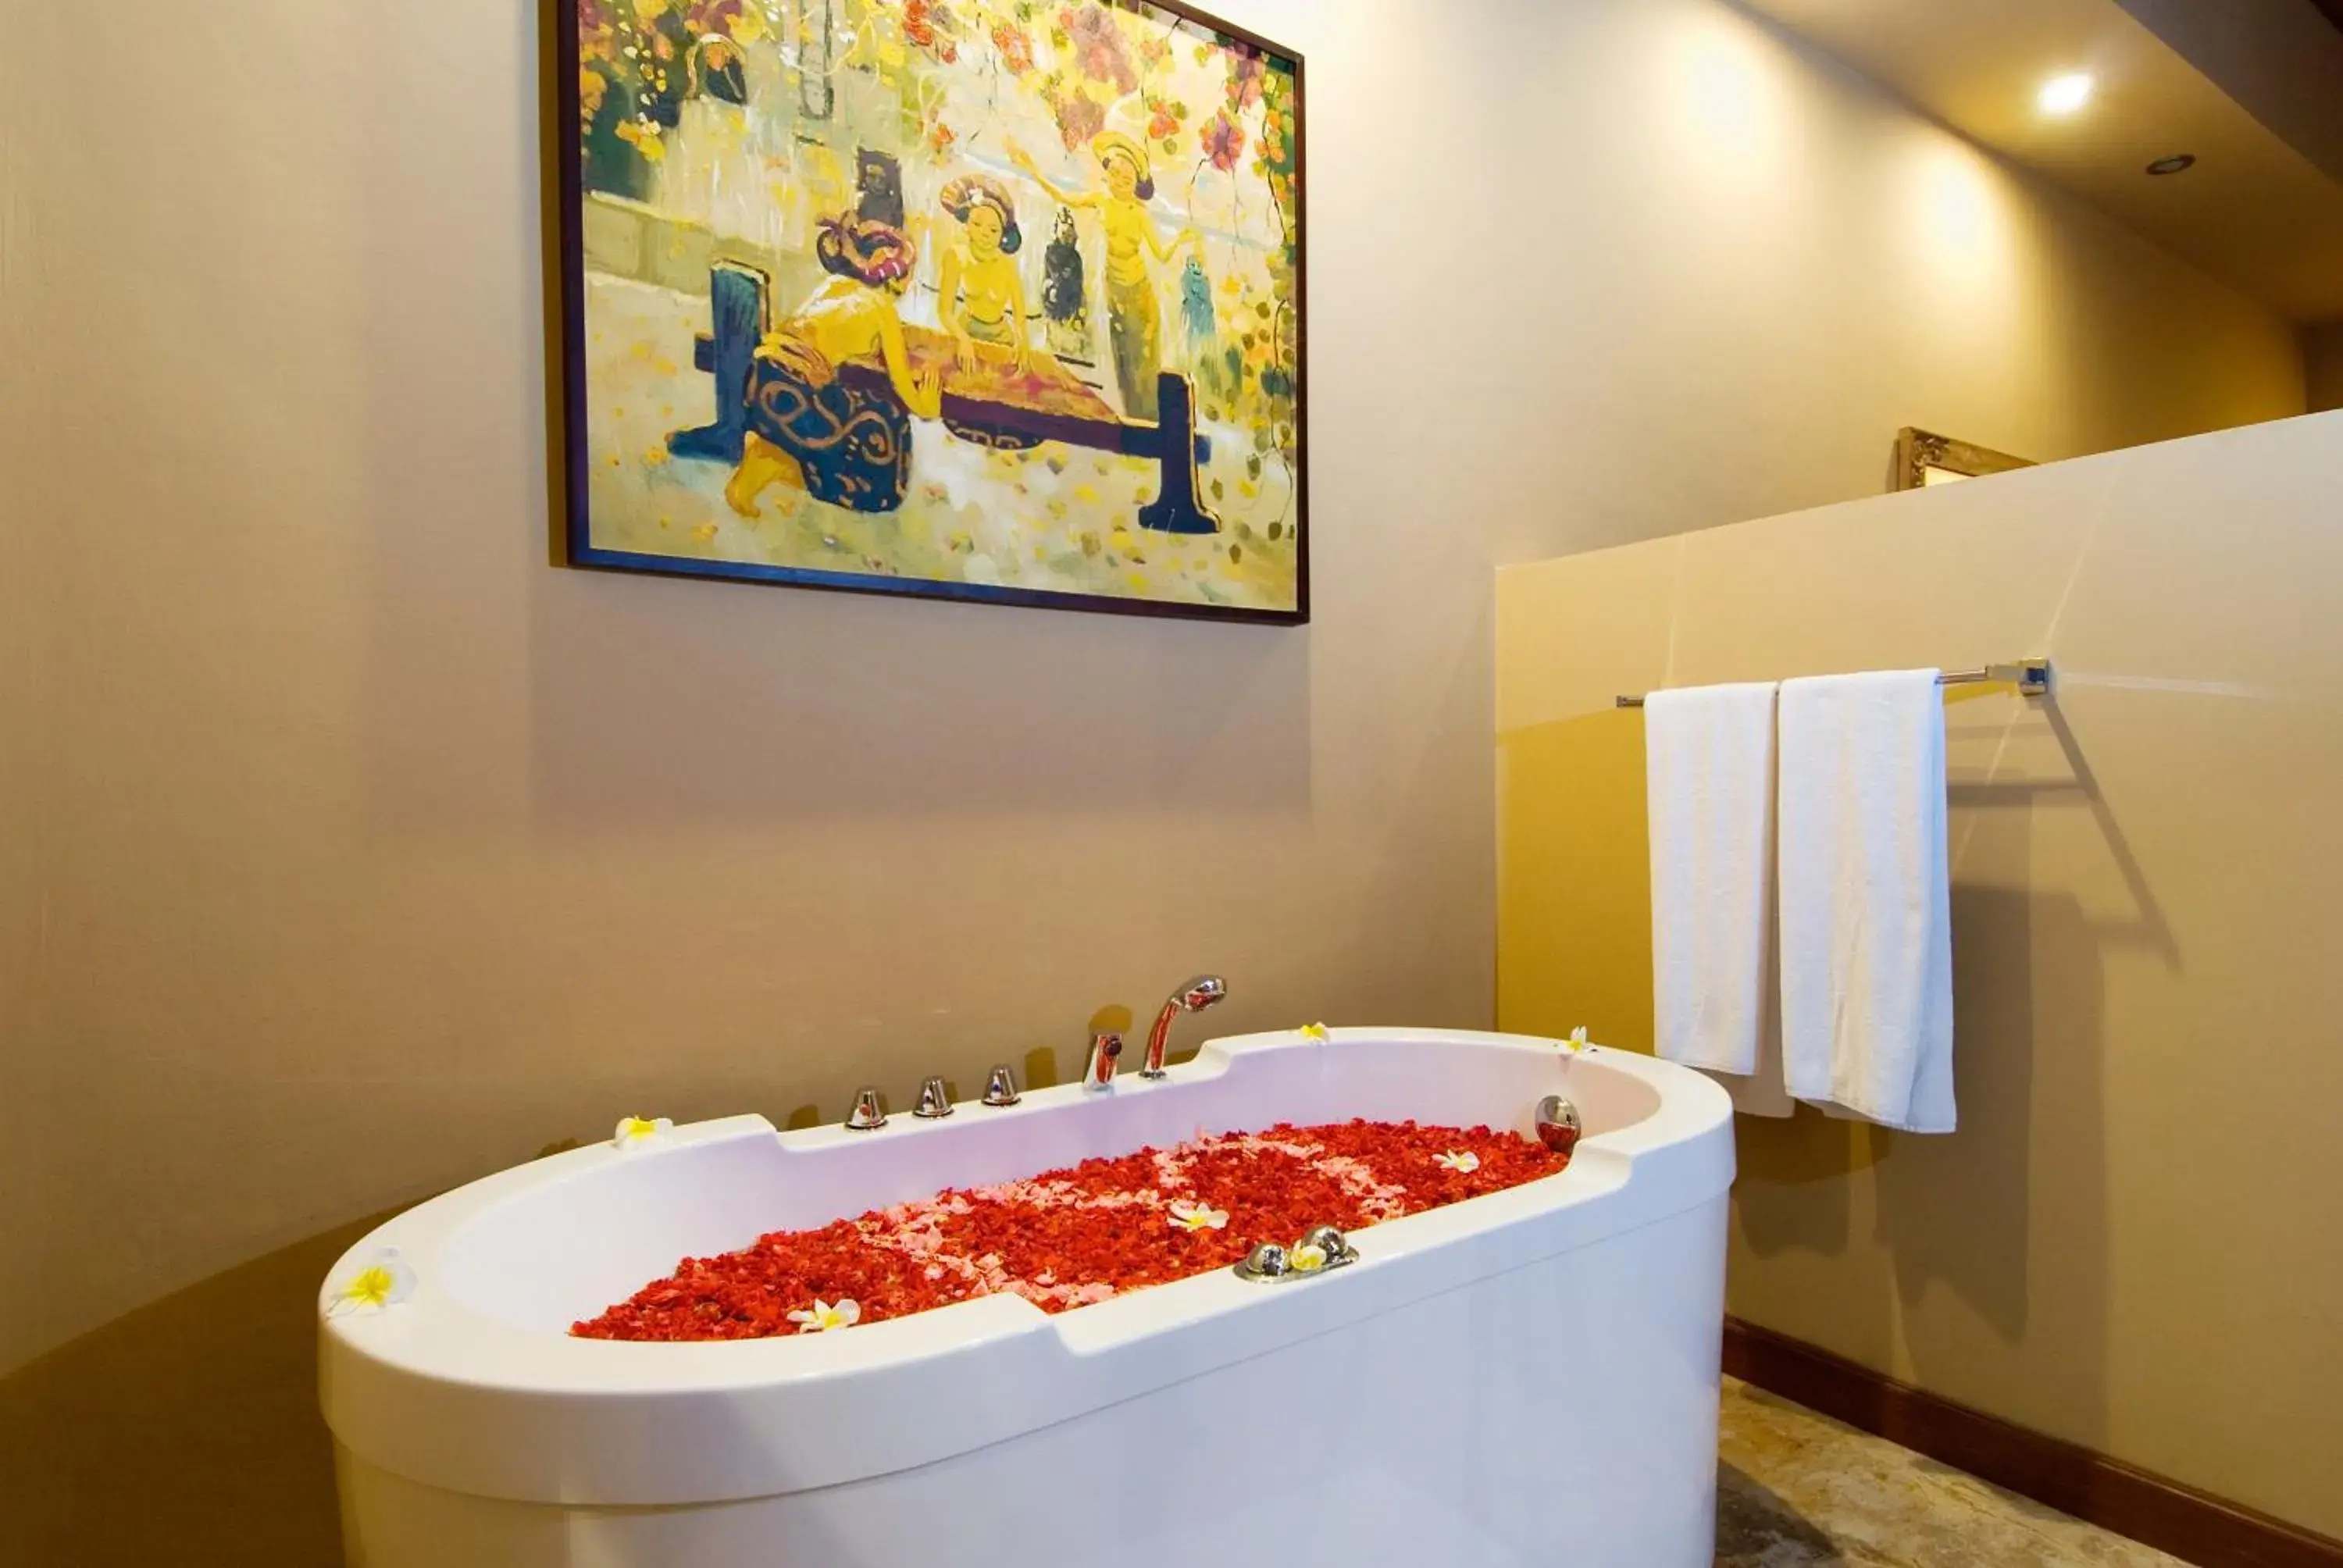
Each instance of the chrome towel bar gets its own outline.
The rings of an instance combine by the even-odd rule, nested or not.
[[[2042,658],[1962,670],[1944,671],[1939,678],[1940,685],[2000,683],[2015,685],[2022,697],[2044,697],[2051,693],[2053,675],[2051,662]],[[1645,696],[1619,695],[1614,705],[1622,709],[1644,707]]]

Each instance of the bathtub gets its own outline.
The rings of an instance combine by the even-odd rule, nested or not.
[[[322,1317],[321,1396],[335,1442],[347,1560],[356,1568],[1172,1568],[1221,1561],[1452,1568],[1703,1568],[1711,1562],[1726,1200],[1734,1165],[1727,1097],[1699,1074],[1636,1055],[1479,1032],[1347,1029],[1221,1039],[1156,1082],[1127,1077],[1101,1095],[1070,1086],[926,1122],[900,1115],[879,1131],[779,1131],[757,1115],[679,1127],[645,1149],[584,1148],[489,1177],[399,1215],[351,1251],[334,1279],[393,1244],[412,1270],[412,1295],[373,1314]],[[1226,1269],[1052,1316],[1002,1294],[827,1334],[676,1345],[577,1340],[565,1330],[693,1256],[930,1194],[1210,1132],[1363,1117],[1531,1130],[1534,1101],[1552,1092],[1574,1101],[1586,1130],[1569,1169],[1549,1179],[1353,1232],[1357,1263],[1312,1278],[1252,1282]]]

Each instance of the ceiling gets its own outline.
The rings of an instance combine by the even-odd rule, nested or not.
[[[2079,196],[2119,221],[2298,322],[2343,319],[2343,0],[1744,0],[1745,4],[1870,76],[1948,126]],[[2097,88],[2081,112],[2057,118],[2036,108],[2036,91],[2050,75],[2088,71]],[[2149,161],[2182,152],[2198,159],[2187,172],[2158,178],[2144,173]]]

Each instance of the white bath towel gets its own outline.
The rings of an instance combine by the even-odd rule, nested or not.
[[[1751,1075],[1714,1074],[1728,1092],[1738,1112],[1782,1119],[1794,1116],[1797,1102],[1786,1088],[1783,1052],[1778,926],[1778,896],[1776,887],[1769,885],[1766,894],[1767,945],[1765,962],[1765,990],[1761,1019],[1760,1044],[1755,1071]]]
[[[1956,1126],[1944,709],[1935,669],[1791,680],[1780,695],[1778,835],[1783,1057],[1791,1095],[1906,1131],[1948,1133]]]
[[[1768,682],[1654,691],[1644,704],[1657,1047],[1660,1056],[1717,1074],[1742,1107],[1762,1114],[1787,1115],[1793,1107],[1775,1081],[1769,1093],[1754,1076],[1779,1052],[1767,1050],[1772,937],[1775,686]]]

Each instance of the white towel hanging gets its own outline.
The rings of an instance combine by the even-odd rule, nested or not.
[[[1656,1036],[1659,1055],[1718,1075],[1740,1108],[1758,1114],[1788,1115],[1794,1107],[1780,1087],[1772,973],[1775,686],[1770,682],[1654,691],[1647,701],[1645,728]]]
[[[1906,1131],[1947,1133],[1956,1128],[1944,716],[1936,670],[1929,669],[1805,678],[1783,683],[1779,707],[1778,846],[1783,1061],[1787,1090],[1794,1096]]]

